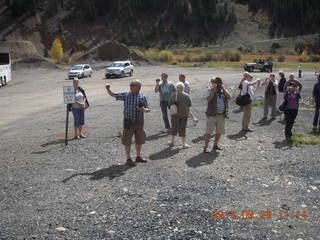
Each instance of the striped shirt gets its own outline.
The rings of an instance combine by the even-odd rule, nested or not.
[[[124,109],[123,113],[125,118],[130,118],[128,119],[143,121],[144,119],[144,112],[138,110],[137,107],[141,107],[142,106],[146,108],[149,108],[149,106],[147,98],[144,94],[140,93],[136,95],[134,95],[130,92],[123,92],[121,93],[117,93],[116,96],[116,100],[120,100],[124,101]]]

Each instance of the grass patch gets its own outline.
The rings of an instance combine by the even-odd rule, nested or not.
[[[183,67],[198,67],[202,66],[205,67],[228,68],[243,70],[243,66],[247,63],[252,62],[256,59],[269,59],[274,60],[274,72],[280,69],[289,70],[297,69],[297,65],[301,63],[301,55],[295,54],[294,52],[289,54],[281,53],[259,52],[247,52],[231,49],[208,48],[202,47],[179,49],[167,49],[161,50],[154,48],[147,49],[133,46],[129,47],[138,54],[147,58],[167,64],[177,65]],[[308,62],[303,62],[302,66],[304,70],[314,70],[319,68],[318,58],[313,56],[313,57],[308,58]]]
[[[320,137],[316,137],[316,136],[310,134],[296,133],[294,135],[293,133],[292,143],[294,146],[309,145],[316,145],[320,144]]]
[[[259,99],[257,100],[253,102],[252,101],[252,106],[257,107],[264,106],[264,100],[263,99]]]
[[[314,104],[302,102],[300,105],[302,107],[307,108],[311,108],[309,109],[314,108],[315,108],[315,105]]]

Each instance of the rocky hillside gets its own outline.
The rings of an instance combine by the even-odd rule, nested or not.
[[[16,40],[30,41],[35,47],[41,56],[48,57],[53,41],[56,37],[61,39],[66,56],[71,59],[76,59],[96,53],[95,58],[99,57],[98,52],[91,49],[97,49],[107,41],[111,42],[115,41],[130,46],[135,46],[164,48],[170,46],[178,47],[222,45],[223,46],[234,47],[240,44],[252,44],[263,41],[267,41],[274,37],[276,31],[278,37],[282,37],[281,32],[276,29],[292,29],[296,24],[296,19],[279,24],[279,9],[296,9],[296,5],[284,1],[283,6],[274,1],[270,1],[270,4],[253,4],[253,1],[237,0],[183,0],[175,1],[165,0],[161,1],[153,0],[144,1],[138,0],[96,0],[92,1],[80,0],[46,0],[42,1],[0,0],[0,40]],[[309,0],[310,4],[302,6],[297,19],[301,17],[301,12],[308,10],[309,18],[300,23],[297,32],[291,31],[292,35],[313,33],[317,32],[317,24],[309,25],[313,18],[317,20],[317,11],[310,12],[314,0]],[[277,14],[271,11],[276,10]]]

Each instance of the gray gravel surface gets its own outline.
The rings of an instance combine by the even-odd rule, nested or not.
[[[63,79],[66,72],[40,69],[32,70],[20,70],[13,73],[14,79],[8,87],[0,89],[0,96],[3,104],[0,126],[1,141],[0,152],[0,239],[217,239],[319,239],[319,197],[320,181],[319,146],[293,147],[284,142],[283,125],[278,120],[261,122],[263,107],[254,107],[252,119],[252,132],[245,135],[240,133],[242,114],[232,100],[230,104],[230,118],[226,122],[226,135],[222,138],[223,151],[202,154],[206,102],[204,96],[211,75],[219,75],[225,80],[227,88],[236,95],[235,88],[240,78],[240,71],[222,70],[201,68],[187,69],[168,67],[138,67],[135,76],[144,81],[142,90],[148,97],[153,111],[145,116],[145,125],[148,141],[143,147],[143,156],[149,161],[130,168],[125,165],[125,154],[118,134],[122,129],[122,104],[106,95],[103,86],[107,81],[102,78],[104,71],[98,71],[92,79],[85,79],[80,82],[87,90],[91,105],[86,112],[86,139],[70,141],[68,146],[64,145],[63,134],[65,123],[65,107],[62,102],[62,86],[71,84]],[[189,121],[187,132],[190,149],[184,149],[180,147],[168,148],[166,144],[170,136],[159,132],[164,128],[157,95],[153,93],[154,79],[166,71],[176,83],[179,72],[185,72],[193,90],[191,95],[193,103],[192,111],[200,120],[196,127]],[[294,132],[310,132],[313,110],[300,109]],[[116,91],[127,90],[130,77],[108,80]],[[305,86],[302,95],[306,97],[310,95],[314,80],[310,71],[303,80]],[[273,214],[269,219],[262,219],[268,210]],[[219,211],[230,211],[223,220]],[[253,219],[246,219],[250,210],[255,214]],[[256,77],[266,77],[264,73],[256,73]],[[237,218],[233,218],[231,210],[235,210]],[[72,115],[71,117],[70,138],[72,135]],[[64,228],[59,232],[59,226]]]

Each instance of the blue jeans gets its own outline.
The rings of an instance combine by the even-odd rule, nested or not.
[[[160,105],[163,117],[163,119],[165,126],[166,129],[170,129],[170,125],[168,117],[168,110],[169,106],[168,101],[160,101]]]

